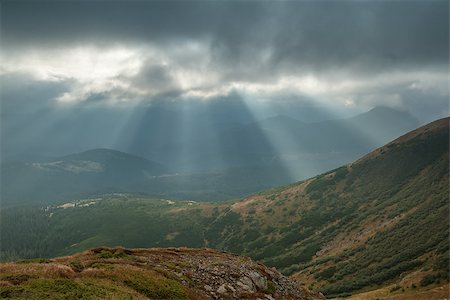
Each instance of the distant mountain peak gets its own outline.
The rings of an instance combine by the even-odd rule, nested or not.
[[[396,115],[400,115],[413,117],[407,110],[399,108],[395,108],[387,106],[379,105],[381,106],[376,106],[366,112],[361,114],[362,115],[390,115],[388,116]]]
[[[402,112],[403,110],[398,109],[387,106],[381,105],[377,106],[376,106],[369,110],[368,112],[382,112],[391,111]]]

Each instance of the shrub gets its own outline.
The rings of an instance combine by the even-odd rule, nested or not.
[[[438,273],[436,274],[429,274],[423,277],[421,281],[420,282],[420,286],[427,286],[434,283],[439,283],[441,278],[444,277],[445,279],[445,274]]]
[[[272,295],[276,292],[276,288],[275,284],[271,281],[269,280],[267,285],[267,289],[266,292]]]

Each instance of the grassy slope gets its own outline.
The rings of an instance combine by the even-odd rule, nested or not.
[[[324,297],[313,293],[299,287],[297,283],[266,267],[247,258],[207,249],[156,248],[150,249],[96,248],[76,255],[46,260],[34,260],[0,264],[0,298],[5,299],[148,299],[217,299],[218,295],[223,299],[269,299],[273,296],[278,299],[320,300]]]
[[[209,246],[251,256],[311,284],[330,295],[344,294],[402,281],[409,274],[421,274],[414,283],[419,286],[448,280],[448,189],[448,118],[425,126],[377,150],[356,162],[300,183],[252,196],[240,202],[217,205],[201,203],[176,202],[172,204],[165,200],[118,196],[105,197],[91,206],[65,209],[37,210],[2,210],[2,246],[3,258],[49,256],[71,253],[99,245],[123,245],[129,247],[174,246]]]

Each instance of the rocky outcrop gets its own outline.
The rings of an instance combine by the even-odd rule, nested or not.
[[[135,250],[134,254],[145,260],[146,259],[156,267],[163,268],[168,272],[173,272],[178,278],[189,278],[183,284],[200,289],[209,297],[215,299],[240,299],[244,298],[277,299],[321,299],[322,295],[313,293],[298,287],[299,283],[284,276],[274,269],[266,267],[262,264],[254,262],[249,258],[235,255],[223,252],[219,252],[209,249],[186,249],[172,248],[170,249],[161,249]]]
[[[74,256],[58,258],[53,261],[73,265],[74,260],[86,270],[93,264],[99,264],[99,257],[102,258],[100,263],[105,264],[129,264],[158,272],[166,277],[177,281],[187,288],[195,290],[197,297],[208,299],[298,299],[307,300],[324,299],[323,295],[309,291],[300,287],[299,283],[283,275],[273,268],[269,268],[260,263],[254,262],[250,258],[210,249],[166,248],[138,249],[108,248],[98,248]]]

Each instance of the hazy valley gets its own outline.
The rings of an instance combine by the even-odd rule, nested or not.
[[[1,171],[5,174],[1,194],[3,207],[36,204],[48,204],[90,196],[95,194],[116,193],[131,193],[199,201],[205,200],[216,201],[240,198],[265,189],[302,180],[352,161],[398,136],[417,127],[418,121],[407,113],[384,107],[378,107],[352,118],[309,123],[305,123],[286,116],[279,116],[220,131],[213,137],[200,132],[191,140],[175,143],[176,137],[170,134],[171,130],[161,137],[153,132],[144,131],[135,138],[141,142],[128,150],[132,153],[145,153],[147,158],[109,149],[94,149],[59,157],[36,160],[12,160],[1,163]],[[160,127],[144,122],[141,126],[151,129]],[[166,121],[174,127],[176,116]],[[148,120],[155,123],[160,122],[160,116]],[[210,162],[222,162],[219,166]],[[209,128],[212,124],[201,124]],[[196,169],[186,167],[192,164]],[[183,155],[180,151],[188,153]]]

